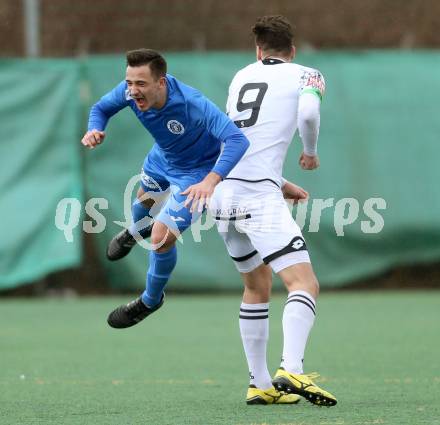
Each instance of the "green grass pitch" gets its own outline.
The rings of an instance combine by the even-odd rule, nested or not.
[[[321,386],[336,394],[339,404],[332,408],[319,408],[303,400],[297,406],[248,406],[244,403],[248,374],[238,332],[238,310],[241,296],[169,296],[161,310],[136,327],[125,330],[113,330],[106,325],[108,311],[131,298],[95,298],[71,300],[26,300],[4,299],[0,301],[0,424],[73,424],[230,425],[270,425],[421,424],[440,425],[440,292],[421,292],[351,292],[323,294],[318,303],[318,314],[306,353],[305,371],[317,371],[322,374]],[[268,355],[271,371],[277,367],[281,350],[281,319],[284,297],[276,296],[271,303],[270,347]]]

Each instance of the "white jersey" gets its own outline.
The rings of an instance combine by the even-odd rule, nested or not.
[[[227,104],[227,112],[229,116],[243,132],[250,141],[250,146],[242,158],[227,177],[251,181],[269,179],[281,186],[283,165],[288,148],[298,127],[298,107],[300,95],[309,92],[313,92],[321,98],[325,89],[325,83],[320,71],[292,63],[287,63],[280,60],[271,58],[248,65],[237,73],[231,82]]]

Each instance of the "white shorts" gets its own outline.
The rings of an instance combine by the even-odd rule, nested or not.
[[[263,263],[270,265],[276,274],[285,268],[298,263],[311,263],[305,242],[300,229],[294,220],[279,188],[273,181],[248,182],[231,179],[224,179],[216,188],[210,203],[209,209],[217,225],[219,233],[223,238],[229,254],[233,260],[239,272],[246,273],[253,270]]]

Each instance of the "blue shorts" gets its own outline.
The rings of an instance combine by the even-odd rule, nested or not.
[[[172,174],[165,171],[162,166],[147,154],[141,172],[141,185],[144,191],[158,193],[169,191],[170,195],[158,214],[155,219],[175,231],[177,230],[181,233],[189,227],[200,217],[201,213],[198,212],[190,213],[190,204],[188,208],[183,205],[187,196],[180,194],[190,186],[198,183],[203,180],[210,170],[204,169],[185,171],[180,172],[173,170]]]

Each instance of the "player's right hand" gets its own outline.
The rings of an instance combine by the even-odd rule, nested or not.
[[[301,187],[289,181],[286,181],[282,188],[283,197],[289,202],[295,204],[299,202],[306,202],[309,197],[309,195],[307,191],[306,191]]]
[[[318,168],[320,164],[319,158],[316,154],[316,156],[309,156],[305,154],[303,152],[300,157],[299,160],[299,164],[303,170],[312,170]]]
[[[92,149],[96,146],[102,143],[105,137],[105,132],[94,129],[95,130],[87,131],[86,133],[82,139],[81,142],[83,145],[91,149]]]
[[[184,207],[190,207],[191,214],[197,211],[201,213],[203,212],[204,208],[208,206],[212,195],[216,186],[221,180],[221,176],[215,172],[211,171],[202,181],[196,184],[189,186],[185,191],[181,192],[182,195],[186,195],[187,197],[184,204]]]

